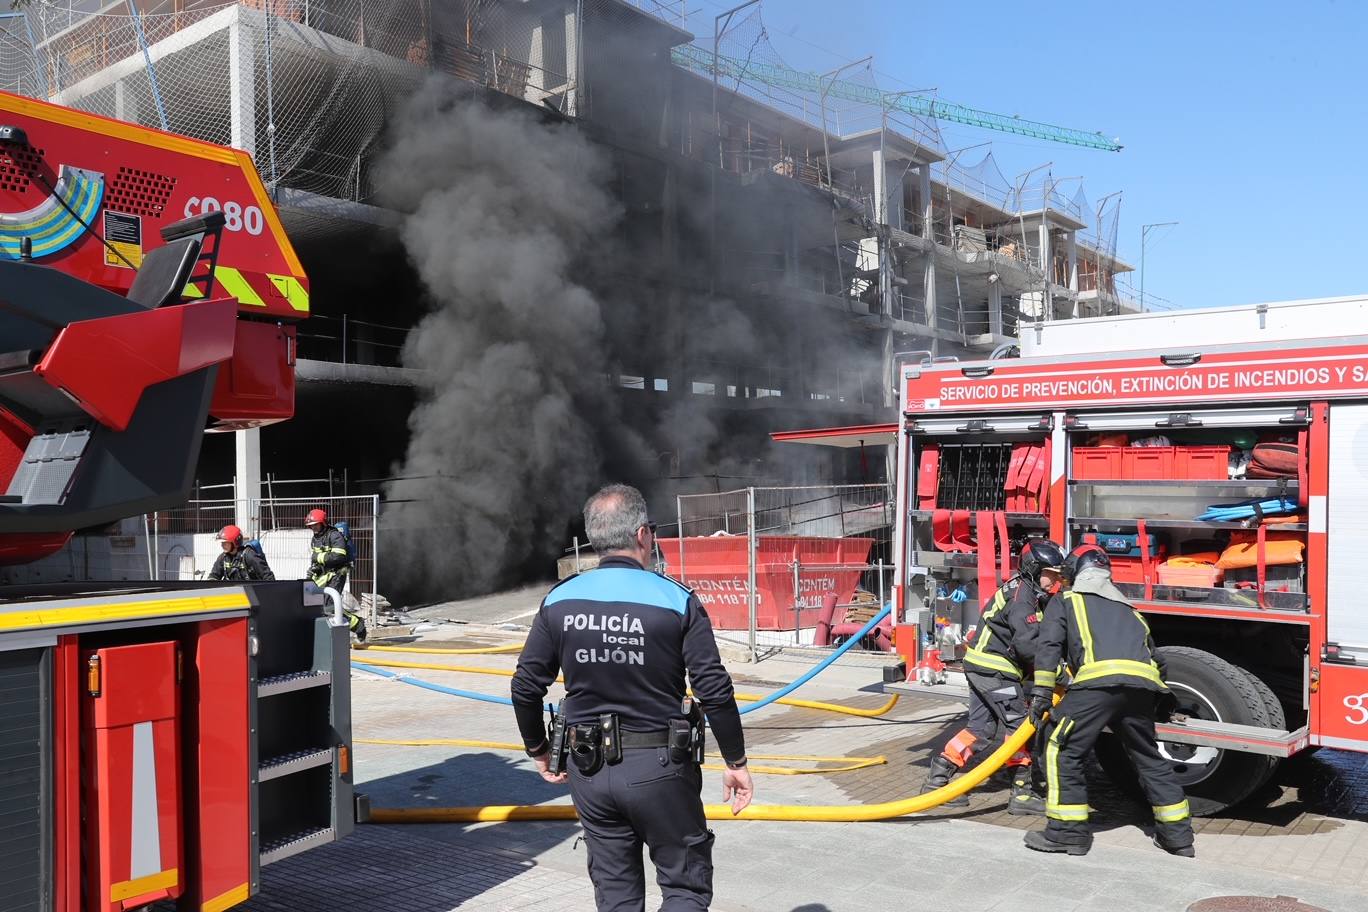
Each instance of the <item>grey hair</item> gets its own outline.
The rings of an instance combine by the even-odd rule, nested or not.
[[[630,550],[636,547],[636,535],[638,530],[649,521],[647,506],[643,496],[639,490],[631,486],[622,484],[611,484],[602,488],[586,501],[583,512],[586,534],[597,553]]]

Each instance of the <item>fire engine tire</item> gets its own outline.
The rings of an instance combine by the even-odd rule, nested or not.
[[[1159,648],[1167,665],[1168,682],[1179,702],[1179,711],[1191,717],[1258,727],[1283,727],[1281,707],[1269,688],[1249,673],[1209,652],[1191,647],[1169,646]],[[1256,754],[1176,744],[1161,743],[1161,750],[1174,760],[1174,767],[1185,790],[1194,816],[1213,816],[1245,800],[1271,777],[1278,759]],[[1139,791],[1135,771],[1119,741],[1107,733],[1098,742],[1095,756],[1112,781],[1131,794]]]

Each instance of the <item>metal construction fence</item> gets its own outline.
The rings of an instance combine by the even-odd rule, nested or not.
[[[670,537],[662,530],[659,542],[666,572],[696,591],[720,637],[746,643],[754,656],[774,648],[819,645],[818,621],[825,603],[835,602],[834,623],[867,617],[888,599],[891,576],[891,543],[894,511],[893,493],[887,484],[740,489],[712,494],[686,495],[677,498],[677,535]]]
[[[312,508],[326,509],[331,523],[347,522],[355,557],[349,576],[346,594],[374,626],[378,600],[378,495],[319,498],[284,498],[193,500],[181,507],[124,519],[103,530],[76,535],[61,552],[31,564],[5,569],[12,582],[57,582],[87,580],[205,580],[222,548],[216,536],[225,525],[240,524],[247,539],[258,539],[275,577],[282,580],[306,578],[311,559],[311,535],[303,520]]]

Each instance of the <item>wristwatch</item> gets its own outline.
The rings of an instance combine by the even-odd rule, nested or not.
[[[544,740],[536,749],[525,749],[526,755],[530,758],[537,759],[548,753],[550,746],[548,741]]]
[[[735,762],[727,761],[725,765],[729,770],[738,770],[746,767],[748,761],[746,757],[742,757],[740,760]]]

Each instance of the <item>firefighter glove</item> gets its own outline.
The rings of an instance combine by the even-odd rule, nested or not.
[[[1052,692],[1044,688],[1036,688],[1029,709],[1029,716],[1032,723],[1038,727],[1053,706]]]
[[[1156,721],[1163,723],[1172,722],[1185,722],[1188,717],[1178,712],[1178,701],[1171,691],[1164,691],[1159,694],[1156,700],[1156,708],[1155,713]]]

